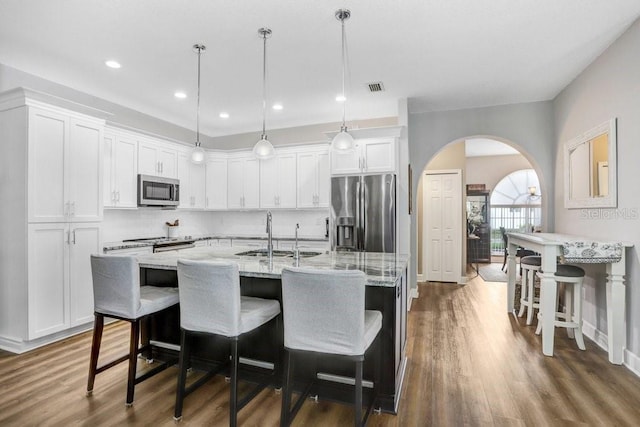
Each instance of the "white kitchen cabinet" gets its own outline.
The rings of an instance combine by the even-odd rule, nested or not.
[[[195,164],[191,162],[191,157],[190,152],[180,152],[178,156],[178,178],[180,182],[180,203],[179,208],[184,209],[204,209],[205,205],[205,174],[206,168],[205,164]]]
[[[205,209],[220,210],[227,208],[227,161],[226,156],[216,155],[210,154],[207,159],[206,165],[205,202]]]
[[[104,136],[103,157],[104,170],[103,187],[103,198],[104,207],[115,208],[137,208],[137,141],[134,136],[123,133],[106,131]]]
[[[101,223],[41,223],[28,225],[28,273],[27,288],[28,312],[27,316],[28,330],[27,338],[31,340],[62,331],[69,328],[89,323],[93,320],[93,295],[90,254],[100,253]]]
[[[80,116],[65,112],[34,107],[28,107],[28,217],[30,222],[97,221],[102,220],[102,135],[105,121]]]
[[[138,172],[141,174],[173,178],[177,178],[177,169],[178,153],[175,147],[158,141],[140,138],[138,142]]]
[[[260,178],[260,165],[258,160],[254,158],[252,154],[244,154],[240,155],[230,155],[227,164],[227,209],[254,209],[259,208],[260,190],[260,186],[259,182]]]
[[[318,207],[325,208],[329,206],[330,181],[329,170],[329,156],[328,147],[322,147],[317,149],[300,151],[297,155],[297,208],[314,208]]]
[[[285,153],[278,153],[274,158],[260,161],[260,208],[296,208],[296,201],[297,191],[296,182],[297,178],[296,173],[296,152],[289,152]]]
[[[331,154],[331,171],[332,175],[347,174],[374,173],[396,172],[396,147],[394,138],[372,138],[370,139],[359,139],[355,141],[355,150],[343,153],[333,150]]]

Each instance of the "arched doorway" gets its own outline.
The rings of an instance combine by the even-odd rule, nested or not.
[[[465,216],[461,222],[465,228],[463,235],[465,240],[460,245],[462,252],[462,262],[460,266],[462,284],[466,281],[467,252],[466,237],[466,184],[485,184],[485,187],[489,192],[494,189],[498,181],[516,170],[525,169],[535,170],[539,169],[529,160],[530,156],[518,145],[502,138],[483,136],[457,140],[448,144],[433,156],[421,172],[418,184],[417,205],[417,275],[418,281],[424,281],[425,275],[425,246],[423,241],[425,222],[424,214],[425,210],[423,192],[423,179],[427,171],[432,169],[443,170],[461,170],[463,175],[462,192],[463,196],[460,201]],[[474,140],[472,144],[479,144],[494,145],[509,148],[506,153],[499,153],[487,152],[483,155],[468,156],[466,148],[468,140]],[[537,194],[541,194],[539,190],[545,186],[543,180],[538,180],[535,185]],[[542,209],[538,214],[538,218],[542,217]],[[493,241],[493,231],[491,231],[491,238]],[[535,177],[539,175],[534,172]]]

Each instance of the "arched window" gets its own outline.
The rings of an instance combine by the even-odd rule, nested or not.
[[[502,254],[504,250],[503,241],[500,228],[504,227],[506,231],[530,231],[541,226],[541,201],[542,197],[538,177],[533,169],[523,169],[511,173],[498,182],[491,194],[490,201],[491,210],[492,250],[493,254]]]

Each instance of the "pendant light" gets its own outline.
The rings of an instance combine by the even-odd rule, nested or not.
[[[197,86],[197,116],[196,120],[197,124],[195,145],[191,153],[191,159],[192,163],[197,164],[202,164],[205,159],[205,150],[201,147],[200,138],[199,126],[200,106],[200,70],[201,56],[202,52],[206,50],[206,46],[199,44],[193,45],[193,50],[197,53],[198,59]]]
[[[346,119],[346,105],[345,82],[346,43],[345,28],[345,21],[349,19],[351,14],[350,10],[346,9],[340,9],[335,12],[335,18],[341,21],[342,47],[342,91],[341,95],[343,106],[343,110],[342,123],[340,131],[333,139],[331,143],[331,149],[344,152],[354,150],[354,138],[347,132]]]
[[[275,156],[275,150],[273,146],[266,136],[266,50],[267,38],[271,36],[272,32],[270,29],[265,27],[258,30],[258,34],[262,37],[263,41],[263,113],[262,132],[260,140],[254,145],[253,152],[254,156],[259,159],[269,159]]]

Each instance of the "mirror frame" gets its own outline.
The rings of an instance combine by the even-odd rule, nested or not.
[[[565,208],[571,209],[582,208],[613,208],[617,207],[617,147],[616,118],[613,118],[564,143],[564,190]],[[570,198],[571,186],[570,154],[578,147],[603,134],[608,134],[608,195],[603,197],[592,197]]]

